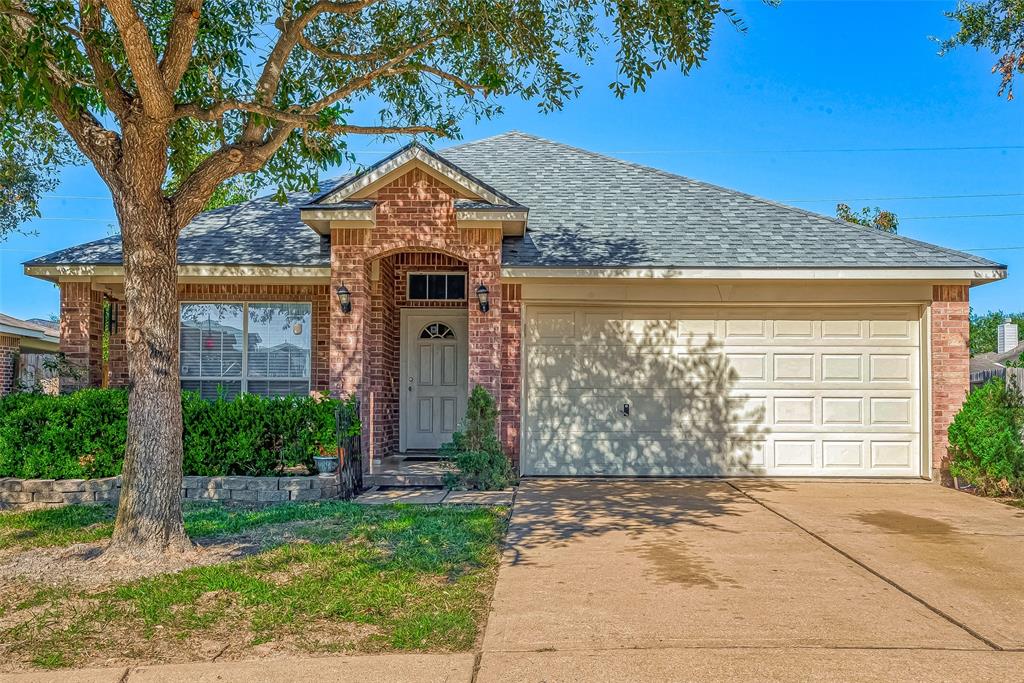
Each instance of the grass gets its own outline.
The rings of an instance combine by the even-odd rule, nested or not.
[[[211,504],[186,510],[187,526],[194,537],[243,533],[288,539],[266,551],[237,561],[95,589],[18,585],[0,590],[0,651],[7,662],[54,668],[130,660],[134,662],[209,658],[209,647],[222,647],[226,657],[252,655],[266,649],[305,652],[451,651],[471,649],[479,633],[496,572],[499,542],[505,528],[502,509],[404,506],[362,506],[338,501],[238,510]],[[26,547],[64,544],[109,535],[112,511],[106,508],[68,508],[0,516],[0,542]]]
[[[0,514],[0,550],[69,545],[77,543],[94,541],[111,536],[114,510],[108,506],[66,506],[66,507],[42,509],[24,512],[11,512]]]
[[[113,507],[102,505],[89,506],[70,506],[0,514],[0,550],[61,546],[90,542],[109,537],[112,533],[115,511]],[[314,505],[281,505],[259,508],[229,508],[222,505],[199,503],[186,503],[184,510],[186,529],[193,538],[238,534],[255,527],[301,520],[316,519],[324,515],[324,508]]]

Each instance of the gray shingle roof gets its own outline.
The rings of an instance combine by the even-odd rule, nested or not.
[[[941,268],[986,268],[1005,267],[986,259],[856,225],[720,187],[517,132],[512,132],[439,151],[442,157],[530,210],[526,237],[505,238],[502,262],[507,266],[538,267]],[[183,232],[179,245],[179,262],[188,264],[329,265],[329,253],[323,239],[299,219],[298,207],[311,203],[314,195],[296,194],[283,206],[268,197],[199,215]],[[29,264],[115,264],[121,261],[119,237],[113,237],[30,260]]]

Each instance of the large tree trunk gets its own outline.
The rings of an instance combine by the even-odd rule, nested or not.
[[[129,371],[129,407],[127,440],[120,501],[111,545],[107,554],[137,560],[192,550],[192,546],[185,532],[181,504],[182,468],[182,421],[178,356],[177,231],[157,183],[155,192],[131,193],[114,198],[122,231],[125,275],[126,323],[125,331]]]

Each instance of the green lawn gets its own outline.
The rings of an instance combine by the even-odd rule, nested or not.
[[[102,588],[46,587],[19,581],[0,586],[0,652],[8,669],[25,665],[59,667],[129,661],[144,662],[243,657],[270,651],[329,652],[369,652],[404,650],[447,651],[471,649],[478,635],[493,585],[505,520],[504,509],[402,506],[369,506],[334,502],[284,505],[243,511],[212,504],[187,508],[186,525],[194,538],[244,534],[246,539],[259,538],[266,550],[239,560]],[[70,507],[36,512],[0,514],[0,548],[13,549],[65,545],[109,536],[113,510],[100,507]]]

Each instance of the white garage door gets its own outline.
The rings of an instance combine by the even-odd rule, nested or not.
[[[525,475],[644,475],[649,476],[745,474],[807,476],[914,476],[921,470],[921,373],[919,312],[916,307],[835,308],[659,309],[588,307],[567,308],[528,306],[525,323],[526,356],[525,437],[522,469]]]

